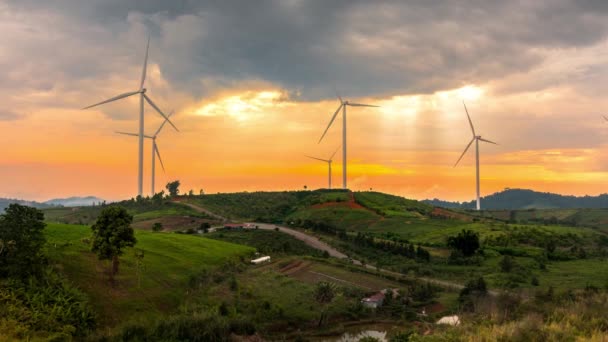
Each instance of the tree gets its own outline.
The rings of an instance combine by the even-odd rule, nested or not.
[[[307,188],[307,185],[305,185],[303,186],[304,190],[307,190],[308,186]]]
[[[328,282],[318,282],[313,295],[315,300],[323,307],[321,311],[321,315],[317,326],[321,326],[325,320],[326,316],[326,306],[333,301],[336,294],[336,288],[335,284]]]
[[[133,220],[133,216],[129,214],[125,208],[117,206],[111,206],[102,210],[96,222],[91,228],[93,232],[92,247],[92,251],[95,252],[100,260],[111,260],[111,267],[109,271],[109,280],[113,283],[115,274],[118,273],[119,261],[118,257],[124,253],[123,249],[127,247],[131,247],[135,245],[136,241],[134,234],[133,228],[130,226]]]
[[[17,204],[11,204],[6,209],[4,214],[0,215],[0,276],[12,276],[24,278],[30,275],[35,275],[40,271],[45,260],[42,249],[46,241],[43,232],[45,226],[43,213],[38,209]]]
[[[208,233],[211,226],[208,222],[204,222],[200,224],[199,229],[203,231],[203,233]]]
[[[153,224],[152,229],[155,232],[159,232],[163,230],[163,226],[161,222],[157,222]]]
[[[475,300],[481,297],[486,296],[488,292],[486,283],[484,277],[480,277],[477,279],[473,279],[468,281],[465,286],[460,292],[458,300],[460,304],[462,309],[466,311],[475,311]]]
[[[144,261],[143,263],[144,255],[144,250],[142,249],[135,249],[134,252],[136,270],[136,274],[138,279],[138,288],[141,288],[141,274],[144,269]]]
[[[464,229],[455,237],[449,237],[447,242],[448,246],[461,252],[465,257],[469,257],[475,254],[475,253],[480,247],[479,239],[479,235],[472,231]]]
[[[168,191],[170,196],[175,196],[179,195],[179,190],[180,182],[179,180],[175,180],[175,181],[167,183],[166,188]]]
[[[505,255],[501,260],[499,263],[500,268],[502,272],[507,273],[511,272],[514,268],[516,265],[516,263],[513,257],[508,255]]]

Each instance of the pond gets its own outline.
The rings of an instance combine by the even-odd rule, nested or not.
[[[313,339],[317,341],[330,342],[357,342],[365,337],[371,337],[376,338],[378,341],[387,342],[392,334],[406,329],[397,325],[384,323],[372,324],[356,325],[345,328],[345,332],[341,335],[333,336],[327,336]]]

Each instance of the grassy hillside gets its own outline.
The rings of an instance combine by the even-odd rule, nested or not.
[[[485,210],[480,213],[472,213],[483,216],[495,218],[503,221],[515,223],[542,224],[555,224],[577,227],[586,227],[595,228],[604,232],[608,232],[608,209],[595,208],[583,209],[571,209],[538,209],[516,210]]]
[[[269,222],[282,222],[285,217],[298,210],[310,206],[327,202],[342,201],[348,201],[348,193],[342,190],[317,190],[313,191],[269,192],[250,192],[223,194],[212,194],[200,196],[187,197],[183,197],[184,200],[204,207],[219,215],[235,220]]]
[[[140,229],[150,230],[155,223],[160,223],[166,231],[194,229],[198,229],[202,223],[219,224],[218,220],[197,211],[189,207],[172,202],[167,199],[152,199],[146,198],[138,201],[134,200],[129,200],[116,203],[113,205],[119,205],[127,209],[130,214],[134,216],[134,227]],[[90,225],[94,223],[104,206],[89,206],[87,207],[61,207],[51,208],[43,210],[47,222],[51,222],[69,224],[79,224]]]
[[[189,235],[136,231],[137,244],[135,248],[144,251],[143,267],[139,278],[135,261],[133,248],[129,248],[121,259],[120,271],[117,277],[117,283],[113,288],[106,280],[107,263],[98,261],[85,239],[91,235],[91,229],[85,226],[50,223],[45,230],[48,242],[47,254],[52,262],[77,286],[90,296],[92,304],[100,315],[102,324],[111,326],[135,316],[153,316],[168,313],[176,310],[187,294],[190,279],[200,273],[221,266],[227,262],[252,253],[253,248]]]

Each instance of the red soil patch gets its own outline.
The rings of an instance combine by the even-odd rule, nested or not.
[[[445,307],[440,303],[435,303],[431,305],[426,307],[426,313],[429,314],[439,313],[445,311]]]
[[[292,274],[297,272],[309,266],[311,264],[308,262],[304,262],[300,260],[291,263],[280,269],[279,272],[283,273],[284,274]]]
[[[455,212],[451,211],[441,208],[435,207],[432,212],[433,217],[434,216],[439,216],[452,219],[455,219],[468,222],[472,221],[472,217],[468,215]]]
[[[354,195],[351,191],[349,194],[349,200],[345,202],[326,202],[321,204],[313,205],[312,208],[318,209],[316,208],[338,207],[345,207],[353,209],[362,209],[367,210],[369,209],[355,202]]]

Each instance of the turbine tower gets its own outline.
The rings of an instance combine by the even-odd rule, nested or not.
[[[306,155],[306,157],[317,160],[325,162],[329,163],[328,164],[328,189],[332,189],[332,164],[333,158],[339,149],[339,147],[338,147],[328,160],[323,159],[310,156]]]
[[[144,99],[151,106],[167,121],[177,132],[178,130],[168,118],[146,94],[147,89],[144,86],[146,75],[148,54],[150,38],[148,38],[140,85],[138,90],[121,94],[104,101],[85,107],[82,109],[88,109],[96,106],[115,101],[138,94],[140,95],[139,135],[138,157],[138,195],[142,197],[143,189],[143,159],[144,137]]]
[[[493,144],[498,145],[497,143],[484,139],[480,136],[476,134],[475,130],[470,117],[465,103],[463,102],[466,114],[469,122],[473,137],[453,167],[456,167],[467,151],[473,142],[475,141],[476,145],[476,210],[480,210],[480,183],[479,160],[479,141],[485,142]]]
[[[160,153],[159,154],[158,146],[156,142],[156,138],[161,131],[164,126],[168,121],[168,120],[173,114],[173,110],[163,122],[157,130],[153,136],[144,135],[144,138],[152,139],[152,156],[151,161],[152,159],[151,172],[151,193],[153,197],[155,194],[155,160],[157,156],[162,167],[163,173],[165,170]],[[125,135],[134,136],[138,137],[139,135],[134,133],[120,132],[116,132],[116,133]]]
[[[346,115],[347,113],[346,108],[347,106],[360,107],[378,107],[380,106],[373,105],[354,103],[347,100],[346,101],[341,98],[340,95],[336,94],[340,102],[340,105],[335,112],[332,117],[328,125],[320,139],[318,143],[320,143],[324,137],[339,113],[340,109],[342,109],[343,126],[342,129],[342,142],[343,156],[342,160],[343,166],[342,170],[343,176],[343,189],[347,189],[347,122]]]

